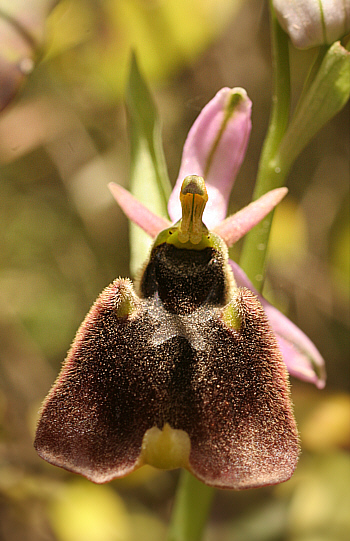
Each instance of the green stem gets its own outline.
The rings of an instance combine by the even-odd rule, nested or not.
[[[214,493],[214,489],[202,483],[185,470],[182,470],[180,480],[175,499],[173,513],[169,531],[167,541],[201,541]]]
[[[269,127],[260,159],[258,174],[253,196],[254,200],[270,190],[284,185],[288,171],[282,164],[277,162],[276,157],[279,146],[288,126],[290,105],[290,80],[288,38],[281,28],[274,13],[271,2],[270,6],[274,80],[273,101]],[[240,261],[241,266],[251,280],[256,289],[262,291],[268,241],[273,213],[270,213],[266,218],[250,231],[245,240]]]

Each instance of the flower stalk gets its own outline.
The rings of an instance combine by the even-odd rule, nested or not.
[[[181,474],[175,498],[170,526],[168,533],[167,541],[201,541],[214,495],[214,489],[204,484],[199,481],[184,469]]]

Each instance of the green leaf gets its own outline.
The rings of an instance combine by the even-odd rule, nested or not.
[[[350,96],[350,54],[339,42],[335,42],[328,50],[324,57],[319,69],[308,89],[303,95],[277,153],[274,166],[288,170],[296,158],[319,130],[343,108]]]
[[[131,158],[130,189],[134,196],[145,204],[149,209],[163,217],[167,217],[167,203],[171,190],[162,147],[160,120],[150,92],[139,70],[135,55],[132,55],[131,66],[126,94],[126,98],[131,144]],[[131,223],[130,228],[131,258],[130,263],[132,275],[138,270],[146,259],[151,242],[150,238],[139,228]]]

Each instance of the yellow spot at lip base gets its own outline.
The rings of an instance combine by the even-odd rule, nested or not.
[[[146,432],[143,438],[141,454],[138,461],[140,466],[146,464],[161,469],[165,469],[188,468],[189,462],[189,455],[191,447],[190,439],[187,433],[183,430],[171,428],[167,422],[161,430],[157,427],[153,427]]]

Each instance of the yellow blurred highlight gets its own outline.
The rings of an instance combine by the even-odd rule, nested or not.
[[[325,451],[341,447],[350,449],[350,396],[345,394],[340,394],[326,397],[313,411],[300,428],[303,447],[315,451]]]
[[[292,541],[345,541],[349,540],[350,524],[350,493],[349,489],[350,469],[350,458],[348,453],[342,452],[333,452],[303,458],[292,479],[287,485],[287,489],[293,487],[288,520],[289,525],[287,538]]]
[[[118,494],[108,486],[97,486],[80,479],[64,486],[59,493],[57,499],[50,505],[50,516],[53,529],[59,541],[127,541],[131,539],[129,519],[126,507]]]
[[[339,297],[342,297],[349,305],[350,289],[350,282],[349,278],[350,274],[350,225],[348,220],[344,220],[344,221],[339,228],[336,235],[332,238],[331,251],[331,275],[333,286]]]
[[[289,196],[278,205],[275,211],[269,242],[269,258],[272,264],[282,266],[289,266],[299,262],[304,256],[307,250],[307,226],[305,217],[303,211],[296,201]]]

